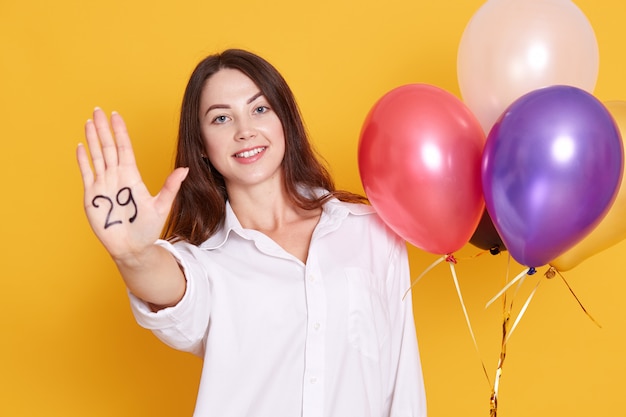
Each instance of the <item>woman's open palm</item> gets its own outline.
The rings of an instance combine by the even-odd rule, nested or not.
[[[162,189],[156,196],[152,196],[143,182],[137,167],[132,147],[125,123],[119,113],[112,113],[110,126],[105,114],[101,109],[95,108],[92,120],[88,120],[85,126],[85,135],[91,158],[91,164],[85,146],[79,145],[77,149],[77,158],[84,185],[84,206],[88,220],[94,232],[113,258],[121,260],[134,257],[153,244],[160,235],[172,205],[174,198],[187,174],[187,168],[178,168],[169,175]]]

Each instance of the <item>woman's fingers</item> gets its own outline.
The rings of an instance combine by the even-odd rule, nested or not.
[[[93,120],[89,119],[85,124],[85,136],[91,157],[91,160],[93,164],[95,175],[96,177],[100,177],[103,175],[106,168],[102,153],[100,142]]]
[[[96,182],[99,178],[103,178],[107,169],[116,168],[120,166],[136,168],[136,164],[131,142],[127,130],[124,120],[117,112],[112,112],[110,121],[112,122],[110,126],[106,114],[100,108],[96,107],[93,114],[93,119],[89,119],[85,125],[85,135],[90,155]],[[89,161],[85,149],[81,151],[82,158],[79,162],[83,176],[87,173],[87,166]],[[91,178],[92,183],[95,178]]]
[[[184,168],[177,168],[169,175],[164,184],[162,189],[156,197],[155,207],[161,215],[165,214],[169,212],[173,203],[174,199],[180,188],[182,183],[187,176],[190,168]]]
[[[83,183],[85,189],[93,183],[94,178],[87,153],[87,151],[82,143],[79,143],[76,150],[76,156],[81,174],[82,179]]]
[[[117,157],[120,165],[127,165],[135,166],[136,164],[134,154],[129,136],[126,125],[121,115],[116,112],[112,112],[111,119],[111,123],[117,146]]]
[[[106,115],[102,109],[96,107],[93,114],[93,122],[100,144],[104,161],[105,167],[114,167],[118,165],[118,157],[116,144]]]

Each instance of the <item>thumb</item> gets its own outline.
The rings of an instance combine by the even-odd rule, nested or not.
[[[167,177],[161,190],[156,197],[156,209],[161,213],[169,211],[173,203],[174,199],[180,188],[182,183],[188,175],[189,169],[188,167],[181,167],[176,169]]]

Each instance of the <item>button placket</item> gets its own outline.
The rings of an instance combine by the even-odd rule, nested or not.
[[[324,375],[325,353],[325,334],[323,325],[326,319],[326,298],[324,284],[318,271],[314,266],[314,261],[310,258],[307,263],[305,283],[308,321],[305,355],[305,369],[303,393],[303,417],[322,417],[324,406]]]

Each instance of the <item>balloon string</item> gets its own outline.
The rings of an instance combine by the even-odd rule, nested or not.
[[[497,255],[501,253],[501,251],[498,245],[497,245],[489,249],[483,250],[482,250],[473,255],[467,257],[461,258],[459,259],[466,259],[464,260],[474,259],[479,257],[485,254],[489,253],[492,255]]]
[[[511,265],[511,259],[510,253],[507,258],[507,265],[505,277],[505,285],[509,280]],[[507,307],[506,309],[507,301],[507,296],[505,292],[503,295],[503,313],[506,314],[507,312]],[[508,311],[510,313],[513,303],[513,298],[511,301],[511,305]],[[515,293],[516,294],[520,286],[518,284],[518,287]]]
[[[442,256],[434,262],[421,273],[416,279],[412,281],[410,286],[406,291],[402,298],[403,301],[408,294],[417,283],[425,274],[431,270],[437,265],[445,260],[446,260],[447,256]]]
[[[510,305],[507,310],[507,295],[505,291],[503,294],[503,320],[502,327],[501,350],[496,371],[493,387],[490,400],[490,417],[496,417],[497,413],[499,389],[499,384],[502,373],[503,364],[506,357],[506,344],[505,342],[507,337],[510,314],[513,303],[513,298]],[[505,278],[505,284],[509,281],[511,258],[510,254],[507,258],[507,264]]]
[[[487,253],[489,253],[489,250],[482,250],[473,255],[467,257],[461,258],[458,259],[466,259],[464,260],[474,259],[479,257]]]
[[[517,316],[515,321],[512,326],[504,342],[505,346],[509,340],[521,319],[525,313],[527,309],[530,302],[534,296],[536,292],[541,281],[540,279],[537,283],[529,295],[527,299]]]
[[[512,335],[525,313],[531,301],[535,295],[542,280],[539,280],[527,298],[510,329],[508,327],[515,296],[520,288],[525,275],[533,275],[536,271],[533,267],[521,273],[510,282],[491,300],[487,304],[486,308],[502,294],[504,300],[503,304],[504,308],[503,315],[501,351],[490,401],[490,417],[497,417],[497,412],[499,389],[499,384],[502,373],[502,368],[506,355],[506,347]],[[551,266],[544,276],[549,279],[553,278],[557,273],[576,300],[583,311],[598,327],[602,327],[590,314],[576,295],[564,276],[555,268]],[[520,282],[512,298],[508,310],[506,304],[506,292],[516,281]],[[507,280],[508,278],[508,268],[507,270]]]
[[[527,274],[528,275],[532,268],[528,268],[523,271],[507,284],[506,284],[504,288],[497,293],[493,298],[488,301],[485,307],[486,308],[487,308],[496,300],[501,296],[506,293],[507,290],[518,281],[520,281],[520,286],[523,281],[523,280]]]
[[[506,357],[506,338],[508,331],[508,325],[510,316],[506,312],[506,306],[505,311],[503,323],[502,328],[502,337],[501,350],[499,358],[492,392],[490,400],[490,417],[496,417],[497,415],[498,400],[499,390],[499,383],[502,373],[503,364]]]
[[[477,342],[471,324],[469,317],[462,295],[458,281],[454,265],[457,261],[451,255],[445,258],[449,263],[453,279],[456,289],[459,300],[461,304],[467,325],[475,348],[481,362],[482,368],[488,383],[490,387],[491,385],[490,378],[489,378],[484,362],[481,357]]]
[[[547,278],[552,278],[554,275],[554,273],[558,274],[574,297],[581,308],[586,315],[600,328],[602,328],[601,324],[594,318],[591,315],[584,306],[564,277],[556,268],[550,267],[548,271],[545,274]]]
[[[453,279],[460,302],[473,343],[480,360],[486,378],[489,385],[491,384],[485,365],[481,357],[477,342],[471,324],[463,298],[460,289],[454,265],[458,262],[452,254],[448,254],[441,257],[436,260],[421,273],[411,284],[411,285],[402,298],[403,300],[422,277],[436,266],[442,262],[445,261],[449,263]]]

